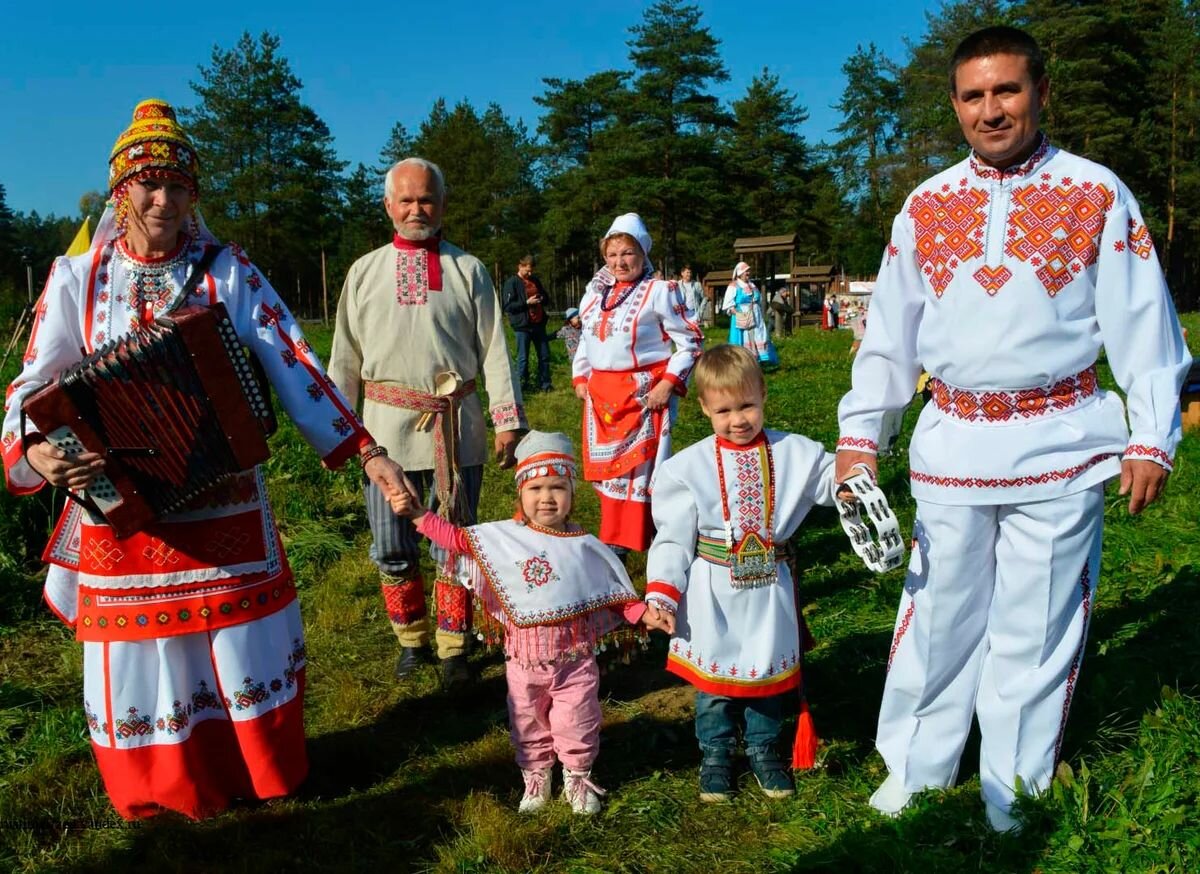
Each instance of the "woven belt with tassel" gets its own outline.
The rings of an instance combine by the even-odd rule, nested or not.
[[[417,430],[434,432],[435,486],[439,504],[439,514],[453,522],[460,523],[466,518],[465,490],[461,489],[461,477],[458,469],[457,446],[459,408],[462,400],[476,391],[475,380],[463,381],[460,375],[453,371],[445,371],[434,375],[435,392],[431,394],[401,384],[388,382],[366,382],[364,388],[365,397],[372,401],[401,409],[423,413],[416,423]]]

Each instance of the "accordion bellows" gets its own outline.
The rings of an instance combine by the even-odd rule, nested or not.
[[[72,455],[92,451],[105,457],[105,471],[80,497],[105,516],[118,538],[135,533],[165,514],[184,508],[214,485],[269,458],[266,438],[275,428],[268,388],[259,382],[252,359],[241,344],[224,305],[218,303],[210,307],[188,307],[137,329],[99,348],[26,400],[22,409],[51,443]]]

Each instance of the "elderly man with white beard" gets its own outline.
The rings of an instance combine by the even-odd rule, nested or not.
[[[386,175],[384,205],[396,229],[394,240],[358,259],[348,271],[339,304],[328,374],[353,403],[362,399],[362,416],[388,454],[401,464],[422,498],[426,489],[433,492],[432,506],[458,525],[474,525],[487,449],[487,429],[475,381],[482,373],[495,435],[492,446],[500,467],[512,467],[518,436],[527,428],[520,391],[511,367],[496,290],[482,262],[441,238],[447,194],[441,169],[424,159],[410,156],[394,165]],[[424,580],[419,563],[419,536],[409,521],[392,513],[386,495],[368,481],[363,487],[372,535],[370,556],[379,569],[384,603],[401,648],[396,668],[397,678],[408,676],[421,663],[430,635]],[[436,644],[445,688],[463,685],[470,680],[465,649],[470,620],[468,592],[439,573],[434,588],[437,612]]]

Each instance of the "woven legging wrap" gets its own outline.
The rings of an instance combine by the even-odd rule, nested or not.
[[[374,483],[364,481],[364,493],[372,537],[370,557],[380,570],[381,588],[390,623],[402,646],[425,646],[430,640],[430,627],[426,605],[425,581],[420,569],[419,552],[420,536],[408,519],[394,514],[388,500]],[[446,658],[464,652],[466,636],[471,627],[469,591],[439,572],[434,588],[437,617],[436,645],[439,657]],[[474,525],[483,476],[482,465],[461,468],[461,499],[467,510],[458,524]],[[423,501],[435,479],[433,470],[406,471],[406,475],[416,488]]]

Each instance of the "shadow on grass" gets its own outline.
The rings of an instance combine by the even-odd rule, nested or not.
[[[1092,755],[1098,746],[1104,753],[1126,747],[1131,740],[1142,713],[1158,704],[1164,685],[1186,690],[1195,687],[1200,677],[1200,653],[1196,645],[1195,613],[1200,607],[1200,568],[1187,564],[1175,571],[1173,578],[1155,587],[1145,598],[1098,612],[1091,625],[1088,644],[1063,743],[1063,758],[1073,758],[1082,753]],[[1118,632],[1136,626],[1136,631],[1123,642],[1113,643]]]
[[[516,792],[516,770],[510,758],[506,757],[436,768],[412,777],[403,788],[354,795],[326,805],[300,807],[286,801],[236,811],[206,823],[191,823],[176,817],[164,817],[137,827],[127,847],[109,851],[104,857],[66,870],[82,872],[108,872],[138,861],[154,862],[155,868],[183,872],[239,871],[406,871],[428,868],[437,846],[452,843],[457,834],[463,798],[472,792],[494,792],[503,797]]]
[[[319,735],[309,740],[310,774],[299,795],[303,800],[331,799],[371,787],[394,776],[416,757],[477,741],[496,724],[505,722],[505,682],[502,675],[480,678],[469,689],[454,693],[438,690],[426,695],[407,698],[388,710],[370,724]]]
[[[1025,874],[1040,869],[1050,827],[1048,823],[1032,823],[1021,835],[997,835],[987,826],[979,799],[974,793],[956,791],[948,793],[928,793],[917,800],[912,808],[897,820],[888,820],[880,816],[857,822],[839,834],[835,840],[815,850],[776,852],[772,854],[772,870],[830,872],[959,872],[965,870],[987,871],[991,874]]]
[[[192,824],[171,817],[134,829],[124,845],[72,870],[107,871],[144,860],[177,871],[302,869],[306,870],[425,869],[468,828],[463,807],[471,793],[493,794],[504,807],[515,805],[519,789],[510,754],[423,767],[421,753],[471,742],[495,726],[504,695],[502,677],[490,677],[471,695],[449,699],[437,694],[408,700],[373,725],[312,739],[313,776],[296,800],[237,810],[208,823]],[[1044,865],[1048,838],[1059,825],[1052,815],[1034,821],[1020,837],[993,835],[986,825],[977,791],[962,786],[946,793],[927,793],[898,821],[858,817],[814,848],[762,847],[763,870],[816,871],[960,871],[965,869],[1026,874]],[[1128,709],[1134,719],[1157,702],[1162,684],[1194,684],[1198,666],[1190,606],[1200,602],[1200,576],[1187,565],[1142,598],[1099,613],[1093,624],[1088,667],[1080,684],[1064,750],[1067,757],[1092,754],[1113,707]],[[819,731],[832,742],[850,741],[852,750],[826,765],[834,780],[869,757],[890,634],[872,633],[841,636],[809,662],[809,684]],[[695,769],[698,758],[689,718],[681,711],[671,718],[644,712],[606,727],[596,777],[601,784],[616,788],[657,772]],[[652,653],[631,667],[605,676],[604,690],[610,701],[627,702],[674,685]],[[596,826],[573,851],[593,852],[621,837],[607,832],[601,819]],[[960,771],[960,782],[974,776],[972,742]],[[1137,628],[1121,643],[1110,642],[1116,629]],[[399,780],[403,785],[382,790],[380,781]],[[1102,655],[1094,651],[1107,640],[1110,644]]]

